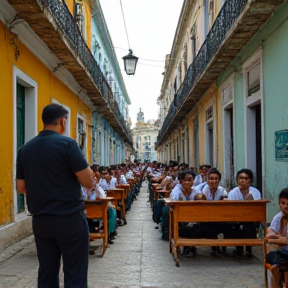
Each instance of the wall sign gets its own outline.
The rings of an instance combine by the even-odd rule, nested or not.
[[[275,134],[275,155],[276,161],[288,161],[288,129],[286,129],[284,130],[276,131]]]

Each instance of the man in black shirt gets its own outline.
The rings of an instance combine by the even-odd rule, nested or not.
[[[93,188],[93,173],[83,155],[75,140],[64,136],[66,120],[68,111],[58,104],[51,104],[43,108],[42,119],[44,126],[44,130],[26,144],[20,148],[17,160],[16,184],[18,193],[26,193],[28,210],[34,218],[32,223],[39,263],[38,278],[38,288],[59,288],[59,274],[61,255],[63,259],[64,283],[64,288],[87,288],[87,279],[89,244],[89,236],[88,227],[84,211],[84,205],[81,195],[81,189],[80,184],[87,188]]]

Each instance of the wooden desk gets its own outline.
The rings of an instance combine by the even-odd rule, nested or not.
[[[84,204],[86,212],[86,217],[89,219],[102,219],[103,221],[103,232],[94,233],[89,233],[89,237],[90,241],[92,241],[96,239],[103,239],[102,252],[101,258],[102,257],[103,257],[107,248],[108,244],[108,203],[113,200],[113,197],[108,197],[90,201],[92,200],[84,200]]]
[[[130,189],[130,184],[117,184],[116,187],[116,189],[124,189],[124,199],[126,199],[129,193]]]
[[[159,189],[158,191],[158,189],[154,192],[156,195],[156,199],[157,199],[161,198],[159,197],[162,196],[162,198],[168,198],[170,195],[172,190]]]
[[[166,198],[165,202],[169,207],[169,231],[170,253],[172,252],[177,267],[179,267],[178,247],[183,246],[259,246],[263,245],[263,253],[265,253],[264,248],[264,239],[187,239],[179,238],[179,222],[262,222],[264,229],[264,238],[266,231],[266,204],[271,201],[264,200],[244,201],[233,201],[229,200],[217,201],[175,201]]]
[[[116,203],[121,209],[121,217],[125,222],[126,218],[125,216],[126,210],[126,205],[124,199],[124,189],[116,188],[118,189],[106,190],[106,193],[107,197],[114,197],[113,202],[118,202]]]

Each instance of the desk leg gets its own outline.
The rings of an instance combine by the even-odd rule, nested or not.
[[[103,242],[102,257],[103,257],[107,248],[108,244],[108,219],[107,215],[108,211],[108,202],[104,202],[103,205],[103,232],[105,233],[104,235]]]
[[[173,224],[172,226],[173,221],[173,217],[171,209],[169,207],[169,250],[171,254],[172,252],[172,245],[173,233],[172,228],[173,230]]]
[[[172,243],[172,253],[176,263],[176,266],[179,267],[179,263],[180,261],[178,257],[178,248],[176,244],[178,242],[179,234],[179,227],[178,216],[178,212],[175,208],[174,206],[172,213],[173,213],[172,217],[173,225],[172,223],[173,228]],[[171,207],[170,209],[172,210]]]
[[[126,212],[125,214],[126,210],[126,206],[125,201],[122,201],[121,213],[121,217],[124,222],[124,224],[127,224],[126,217]]]
[[[179,263],[180,261],[178,257],[178,250],[176,245],[174,239],[172,239],[172,244],[171,242],[172,248],[172,254],[174,259],[176,263],[176,266],[179,267],[180,263]]]

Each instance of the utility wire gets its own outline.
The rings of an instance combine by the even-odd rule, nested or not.
[[[148,61],[153,62],[165,62],[165,60],[154,60],[141,58],[139,57],[140,60]],[[115,49],[118,49],[127,51],[127,49],[122,48],[114,46]]]
[[[129,49],[130,51],[130,45],[128,36],[126,24],[123,10],[122,1],[120,0],[120,3],[122,12],[123,20],[125,28],[127,40]]]
[[[138,64],[148,66],[158,67],[163,68],[165,67],[158,65],[154,65],[143,63],[139,61],[138,60]],[[140,59],[140,58],[139,57],[139,59]]]

